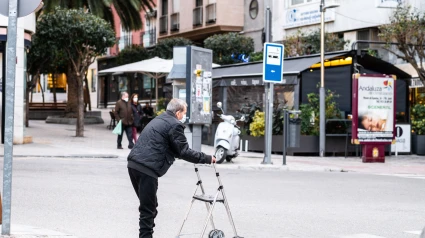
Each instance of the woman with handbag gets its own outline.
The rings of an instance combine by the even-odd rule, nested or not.
[[[139,104],[138,99],[138,94],[133,93],[131,96],[130,101],[131,99],[131,104],[133,115],[134,120],[133,121],[132,130],[132,134],[134,142],[135,143],[137,142],[138,136],[137,131],[138,133],[138,128],[142,127],[141,126],[142,110],[142,106]]]

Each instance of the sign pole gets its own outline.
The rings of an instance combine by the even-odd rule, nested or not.
[[[16,68],[17,60],[16,54],[17,42],[17,30],[18,8],[18,0],[9,0],[9,12],[8,16],[6,62],[7,62],[6,77],[6,95],[5,126],[4,155],[3,182],[3,202],[2,225],[2,235],[10,235],[11,213],[11,201],[12,179],[13,146],[14,111],[15,85]]]
[[[262,163],[265,164],[272,164],[271,159],[271,155],[272,133],[272,120],[273,98],[273,84],[271,83],[264,82],[265,88],[265,148],[265,153],[264,158]],[[270,8],[271,7],[267,6],[266,14],[265,33],[265,42],[270,42]],[[264,52],[265,55],[267,49],[265,47]]]

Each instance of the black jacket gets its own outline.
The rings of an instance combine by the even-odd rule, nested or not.
[[[175,160],[175,158],[180,158],[192,163],[211,163],[212,158],[204,153],[195,151],[189,148],[184,132],[184,124],[179,121],[171,111],[167,111],[162,114],[151,121],[143,130],[136,144],[128,156],[128,167],[139,171],[154,177],[161,177],[166,173]]]

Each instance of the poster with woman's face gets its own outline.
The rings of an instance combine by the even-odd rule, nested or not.
[[[357,107],[353,107],[353,125],[355,125],[356,129],[357,138],[359,142],[391,142],[394,138],[393,134],[394,128],[395,92],[395,79],[390,76],[360,75],[357,79],[356,91],[357,91],[356,99],[354,100]]]

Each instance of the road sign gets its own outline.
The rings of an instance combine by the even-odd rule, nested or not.
[[[282,44],[270,43],[265,43],[264,45],[263,64],[263,80],[264,82],[275,83],[281,83],[283,78],[283,65],[284,47]]]
[[[20,17],[24,17],[32,13],[42,4],[41,0],[19,0],[18,3],[18,18]],[[8,17],[9,15],[9,0],[0,0],[0,15],[2,15]]]

